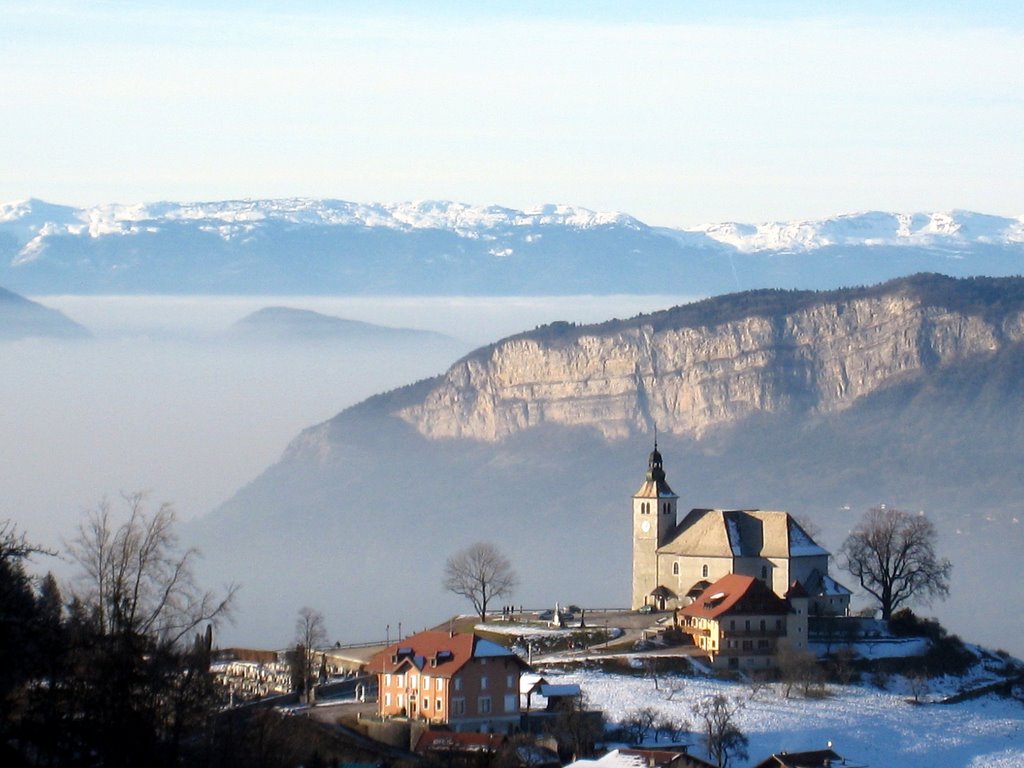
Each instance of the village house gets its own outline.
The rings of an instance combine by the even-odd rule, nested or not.
[[[783,642],[796,651],[807,650],[807,614],[809,599],[799,583],[794,584],[787,599],[780,598],[760,580],[747,575],[729,574],[719,579],[703,591],[693,602],[677,611],[677,624],[681,630],[691,635],[696,646],[705,652],[715,668],[755,670],[775,667]]]
[[[511,733],[520,723],[520,675],[527,665],[511,651],[476,634],[424,631],[393,644],[371,658],[369,670],[378,676],[378,712],[383,717],[406,717],[444,725],[455,731]]]
[[[665,748],[661,749],[634,748],[630,749],[615,749],[598,758],[580,759],[568,764],[565,768],[716,768],[712,763],[690,754],[684,749]]]
[[[535,697],[543,700],[544,710],[548,712],[560,712],[568,710],[578,709],[582,699],[582,690],[578,684],[552,684],[545,678],[538,674],[530,673],[521,676],[520,684],[521,706],[525,712],[532,709]]]
[[[801,752],[782,752],[774,754],[757,764],[754,768],[839,768],[848,764],[846,759],[830,748],[825,749]],[[853,768],[853,764],[849,763],[850,768]]]
[[[692,509],[681,521],[677,520],[678,497],[667,482],[662,457],[656,444],[649,458],[645,480],[632,499],[633,535],[632,608],[636,611],[648,606],[656,610],[681,608],[691,603],[715,581],[729,574],[741,574],[759,580],[779,597],[784,597],[794,582],[799,582],[810,599],[809,609],[813,615],[842,616],[848,612],[851,591],[829,576],[829,553],[815,542],[788,512],[751,509]]]

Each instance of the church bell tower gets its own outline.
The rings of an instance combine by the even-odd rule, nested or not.
[[[659,584],[658,561],[657,549],[665,544],[675,527],[677,520],[677,496],[666,482],[662,458],[655,438],[654,449],[649,455],[648,466],[644,482],[632,498],[633,539],[632,610],[636,610],[648,603],[658,606],[651,593]]]

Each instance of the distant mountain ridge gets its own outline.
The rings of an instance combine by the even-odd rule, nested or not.
[[[415,329],[390,327],[328,315],[310,310],[287,307],[275,306],[260,309],[235,322],[230,330],[233,336],[250,340],[290,340],[367,342],[372,343],[380,340],[418,342],[436,342],[453,341],[450,337],[434,332]]]
[[[956,275],[1010,275],[1024,272],[1024,219],[961,211],[934,213],[865,212],[820,220],[755,224],[725,223],[678,229],[650,226],[622,212],[598,212],[568,205],[546,205],[525,211],[444,201],[373,203],[294,198],[282,199],[96,206],[80,209],[33,200],[0,204],[0,281],[28,293],[191,293],[508,294],[644,293],[673,291],[685,295],[712,295],[746,288],[769,287],[817,289],[875,282],[924,270]]]
[[[30,300],[0,287],[0,340],[8,341],[26,338],[50,338],[79,339],[91,336],[88,330],[59,311]]]
[[[499,541],[522,570],[516,601],[536,606],[568,599],[583,605],[625,604],[628,590],[629,496],[640,483],[656,425],[667,473],[682,506],[782,508],[815,521],[833,552],[863,509],[878,503],[928,511],[940,528],[943,548],[955,563],[953,598],[936,609],[959,627],[982,615],[986,643],[1009,645],[1024,597],[989,588],[1019,578],[1016,553],[1024,543],[1019,461],[1024,444],[1024,278],[958,280],[922,274],[875,287],[820,292],[759,291],[730,295],[634,318],[584,326],[553,324],[496,342],[466,356],[443,375],[375,396],[299,434],[276,464],[192,529],[219,577],[240,579],[267,610],[281,600],[281,622],[299,587],[275,570],[272,582],[217,559],[238,546],[242,535],[249,555],[304,562],[303,582],[327,585],[314,598],[360,633],[372,634],[373,604],[398,605],[411,624],[420,621],[416,606],[459,608],[439,587],[444,557],[456,548],[478,539]],[[407,564],[417,578],[396,578],[395,563]],[[281,538],[283,528],[297,532],[294,542]],[[557,567],[557,592],[549,574]]]

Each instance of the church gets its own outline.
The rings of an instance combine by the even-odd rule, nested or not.
[[[779,597],[784,597],[798,583],[809,599],[808,609],[811,615],[844,615],[848,612],[851,591],[828,575],[829,553],[815,542],[788,512],[751,509],[693,509],[679,522],[677,512],[678,497],[667,483],[662,457],[655,441],[644,482],[632,498],[633,533],[632,608],[637,611],[648,605],[656,611],[686,607],[711,584],[730,574],[748,576],[759,580]]]

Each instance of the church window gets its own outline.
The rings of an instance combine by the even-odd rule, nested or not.
[[[761,570],[761,577],[763,580],[767,579],[768,573],[768,569],[766,565],[762,565]]]
[[[702,565],[702,578],[707,578],[709,574],[709,568],[707,564]]]
[[[678,562],[674,562],[673,564],[672,571],[673,575],[678,576],[680,571]]]

